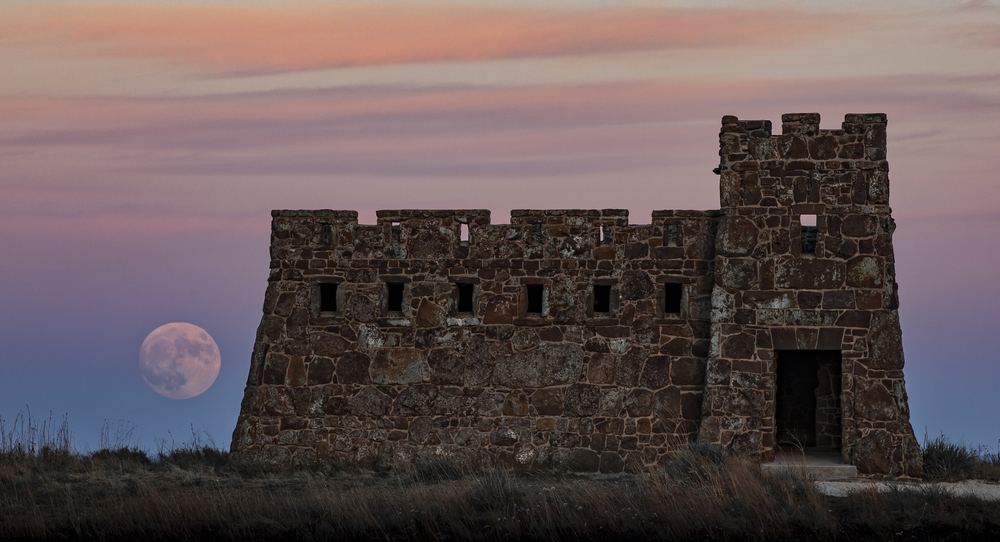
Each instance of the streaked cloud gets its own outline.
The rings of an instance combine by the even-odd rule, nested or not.
[[[992,49],[1000,48],[1000,23],[979,22],[956,25],[948,34],[951,39],[974,47],[982,47]]]
[[[0,42],[8,46],[72,47],[74,56],[88,57],[161,59],[226,71],[270,72],[437,61],[474,60],[666,49],[712,48],[735,45],[752,48],[786,47],[823,34],[864,26],[864,19],[851,14],[787,9],[706,9],[629,6],[605,6],[584,8],[469,4],[353,2],[331,4],[209,5],[49,5],[8,7],[0,24]]]

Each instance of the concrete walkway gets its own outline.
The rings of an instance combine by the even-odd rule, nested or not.
[[[874,489],[880,492],[890,491],[899,489],[913,491],[943,490],[955,496],[965,496],[994,501],[1000,500],[1000,485],[988,483],[978,480],[970,480],[952,483],[946,482],[935,483],[913,482],[878,481],[858,479],[851,481],[817,481],[816,486],[819,491],[827,496],[840,497],[846,497],[849,493]]]

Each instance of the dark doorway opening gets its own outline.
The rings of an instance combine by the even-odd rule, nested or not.
[[[775,425],[776,444],[780,447],[801,447],[812,448],[818,451],[840,451],[842,430],[841,403],[841,352],[822,350],[788,350],[775,352],[777,359]]]

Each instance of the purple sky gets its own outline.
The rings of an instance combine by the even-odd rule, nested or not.
[[[647,223],[651,209],[718,208],[718,126],[723,114],[779,122],[781,113],[820,111],[825,129],[838,127],[845,113],[884,112],[889,115],[889,160],[907,380],[914,431],[995,447],[1000,436],[1000,369],[994,344],[1000,333],[1000,296],[992,241],[1000,237],[1000,189],[995,164],[1000,135],[1000,4],[993,2],[758,2],[608,1],[475,2],[404,0],[377,2],[25,2],[0,0],[0,363],[0,418],[7,422],[28,405],[34,416],[67,415],[79,446],[96,448],[102,422],[135,424],[135,443],[155,450],[156,441],[187,440],[192,426],[226,448],[237,417],[268,272],[269,211],[274,208],[357,209],[366,223],[382,208],[489,208],[502,224],[511,208],[629,208],[632,223]],[[214,336],[223,358],[220,376],[207,392],[190,400],[170,400],[146,387],[138,371],[138,347],[150,331],[173,320],[196,324]]]

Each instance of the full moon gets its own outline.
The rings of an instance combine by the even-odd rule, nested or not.
[[[220,371],[221,359],[217,344],[205,330],[192,324],[180,322],[175,322],[158,327],[145,338],[140,349],[139,366],[142,377],[148,386],[158,394],[174,399],[187,399],[203,393],[214,383]]]

